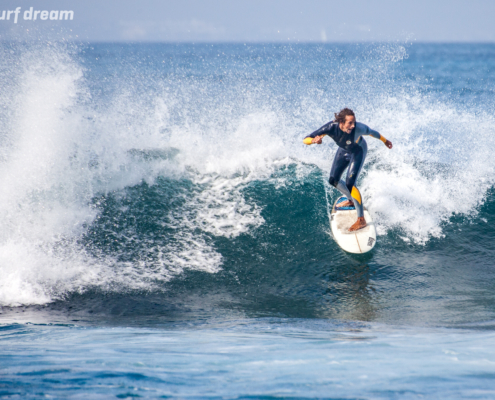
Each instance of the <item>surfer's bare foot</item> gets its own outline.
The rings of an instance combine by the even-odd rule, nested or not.
[[[350,232],[358,230],[363,228],[366,227],[367,224],[364,217],[359,217],[357,220],[349,229]]]
[[[350,200],[346,200],[342,202],[337,204],[338,207],[353,207],[354,205],[354,203]]]

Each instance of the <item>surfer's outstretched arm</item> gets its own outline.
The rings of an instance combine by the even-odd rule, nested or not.
[[[324,125],[320,128],[304,138],[303,141],[304,144],[309,145],[316,143],[317,144],[321,144],[322,142],[322,138],[330,133],[330,129],[334,123],[333,121]]]
[[[364,135],[368,135],[380,140],[390,149],[393,147],[392,142],[391,142],[388,140],[378,132],[374,130],[367,127],[367,133],[364,133]]]

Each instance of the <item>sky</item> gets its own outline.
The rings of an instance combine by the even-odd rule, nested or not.
[[[46,0],[0,0],[0,40],[59,39],[94,42],[243,42],[340,42],[385,41],[456,42],[495,42],[495,0],[416,0],[412,1],[390,0],[284,0],[229,0],[82,0],[78,1]],[[49,11],[69,10],[74,12],[73,20],[41,20],[39,13],[37,20],[24,20],[24,13],[31,8],[35,11],[48,11],[48,16],[56,16]],[[7,21],[8,11],[21,7],[16,24],[12,13]],[[4,10],[6,19],[1,19]]]

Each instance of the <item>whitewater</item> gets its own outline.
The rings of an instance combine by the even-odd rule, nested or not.
[[[380,43],[358,44],[74,44],[42,42],[0,44],[0,287],[1,397],[171,397],[446,398],[491,398],[494,394],[495,299],[494,292],[495,182],[494,133],[495,46],[488,44],[450,44]],[[344,253],[330,237],[329,212],[338,194],[327,182],[336,146],[328,140],[322,146],[305,146],[301,139],[330,120],[343,106],[354,109],[357,119],[380,132],[395,145],[390,151],[379,141],[368,138],[368,156],[357,184],[377,227],[377,244],[372,253],[358,257]]]

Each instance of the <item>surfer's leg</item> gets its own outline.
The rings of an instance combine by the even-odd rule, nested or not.
[[[352,154],[352,157],[347,175],[346,184],[347,189],[351,194],[351,199],[355,206],[357,213],[358,219],[364,217],[364,213],[361,194],[355,185],[357,179],[361,171],[366,156],[367,150],[367,146],[365,141],[361,139],[361,151]]]
[[[341,179],[342,174],[348,166],[350,161],[350,157],[348,153],[343,149],[339,148],[336,153],[330,174],[329,183],[336,188],[345,196],[349,199],[351,199],[351,195],[345,183]]]

